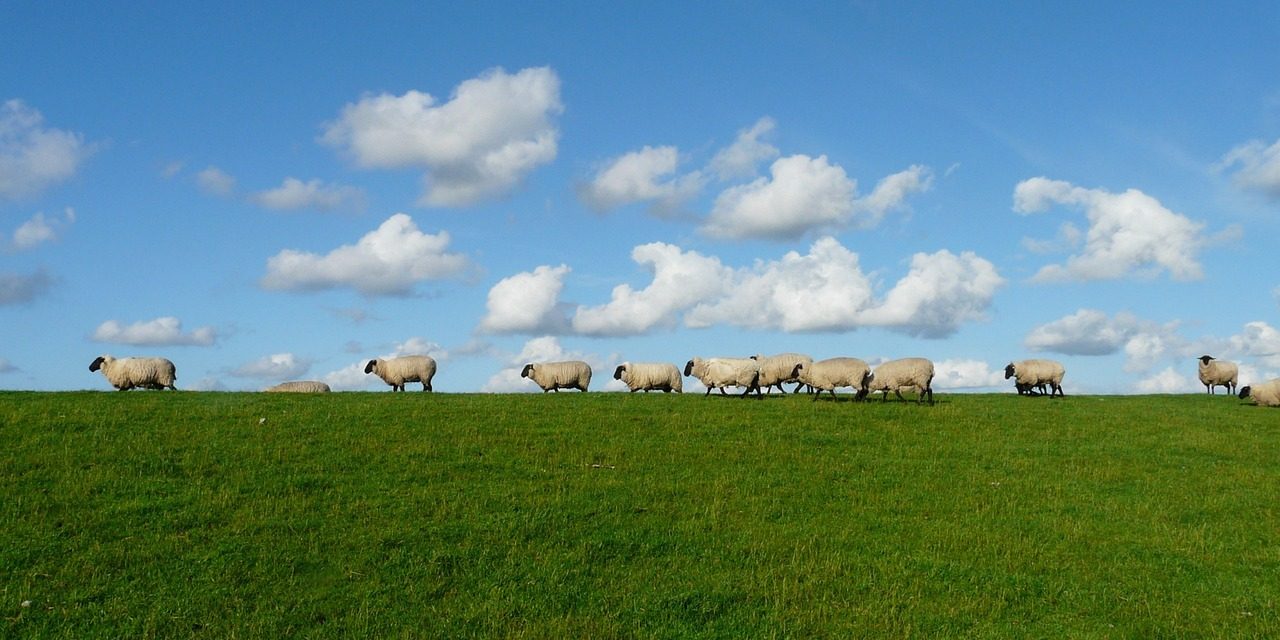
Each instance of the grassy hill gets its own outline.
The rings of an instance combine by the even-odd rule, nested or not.
[[[1221,396],[1069,397],[1063,400],[996,395],[938,395],[939,404],[815,402],[804,396],[748,401],[718,397],[608,394],[500,395],[353,393],[313,396],[194,392],[68,393],[0,393],[0,634],[9,637],[817,637],[1277,637],[1280,628],[1280,413]]]

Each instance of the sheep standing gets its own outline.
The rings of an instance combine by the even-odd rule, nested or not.
[[[1028,392],[1033,388],[1039,388],[1044,394],[1044,386],[1048,384],[1050,397],[1065,396],[1061,384],[1066,370],[1058,361],[1039,359],[1030,359],[1009,363],[1005,368],[1005,379],[1015,378],[1015,386],[1019,393]]]
[[[164,358],[148,357],[133,357],[117,359],[109,355],[101,355],[88,366],[91,372],[101,371],[112,386],[122,391],[138,388],[176,390],[176,366],[169,360]]]
[[[544,392],[557,391],[561,388],[576,389],[586,392],[591,379],[592,373],[590,366],[586,363],[581,361],[565,361],[561,362],[530,363],[525,365],[521,373],[521,378],[531,378]]]
[[[1252,398],[1258,406],[1280,407],[1280,377],[1266,382],[1251,385],[1247,385],[1241,388],[1238,395],[1239,399],[1245,399]]]
[[[835,388],[849,387],[855,390],[855,400],[862,400],[867,393],[867,385],[871,376],[871,368],[864,360],[850,357],[837,357],[809,363],[796,363],[792,374],[801,382],[810,386],[817,391],[812,398],[816,401],[823,391],[829,391],[834,399],[837,398]]]
[[[887,400],[888,391],[893,391],[900,400],[905,400],[901,394],[902,388],[914,388],[919,392],[918,403],[922,403],[927,394],[930,404],[933,404],[933,392],[931,388],[931,382],[934,376],[934,364],[925,358],[904,358],[883,363],[875,368],[867,384],[867,392],[883,391],[882,401]]]
[[[798,382],[793,392],[797,392],[804,385],[795,374],[796,366],[801,363],[812,364],[814,360],[809,356],[796,353],[783,353],[771,356],[765,356],[758,354],[750,357],[759,363],[760,373],[759,387],[771,391],[775,385],[782,393],[786,393],[782,385],[787,382]]]
[[[1234,393],[1238,383],[1238,367],[1236,363],[1218,360],[1208,355],[1204,355],[1199,358],[1198,371],[1199,379],[1206,387],[1207,394],[1213,394],[1216,386],[1223,386],[1227,388],[1227,394]]]
[[[754,389],[761,398],[759,383],[760,374],[758,361],[747,358],[714,358],[704,359],[695,357],[686,363],[684,375],[697,377],[708,389],[705,395],[709,395],[712,389],[719,389],[722,395],[727,395],[724,387],[739,386],[745,388],[741,395],[745,397]]]
[[[682,393],[682,377],[675,365],[668,363],[638,363],[624,362],[615,369],[614,379],[621,380],[626,383],[631,392],[657,390],[668,392]]]
[[[332,391],[328,384],[318,381],[287,381],[265,389],[265,392],[283,392],[306,393],[327,393]]]
[[[437,370],[437,363],[432,357],[421,355],[414,355],[387,359],[378,358],[369,361],[364,370],[366,374],[375,373],[396,391],[406,391],[405,384],[409,382],[422,382],[424,392],[432,391],[432,380]]]

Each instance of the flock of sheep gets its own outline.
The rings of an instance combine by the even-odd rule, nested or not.
[[[743,398],[754,391],[759,398],[774,388],[785,394],[784,383],[796,383],[793,393],[805,387],[814,393],[814,401],[826,390],[834,399],[838,388],[851,388],[855,400],[864,400],[870,393],[882,392],[884,401],[891,390],[901,400],[903,389],[916,391],[918,403],[933,402],[934,364],[926,358],[906,358],[884,362],[874,368],[856,357],[839,357],[816,361],[803,354],[785,353],[771,356],[755,355],[748,358],[693,358],[687,362],[682,372],[670,363],[623,363],[617,366],[612,377],[625,383],[630,391],[657,391],[683,393],[683,376],[696,377],[706,388],[706,395],[717,389],[724,395],[728,387],[741,388]],[[136,357],[119,359],[103,354],[89,365],[90,372],[100,371],[115,389],[176,389],[176,367],[169,359]],[[433,391],[431,382],[437,370],[436,360],[423,354],[393,358],[369,360],[364,373],[377,375],[395,391],[405,391],[406,382],[421,382],[424,391]],[[1004,370],[1005,379],[1013,379],[1018,394],[1065,396],[1061,385],[1066,369],[1054,360],[1033,359],[1009,363]],[[587,391],[593,374],[589,364],[581,361],[528,363],[522,368],[521,377],[530,379],[545,392],[572,389]],[[1224,386],[1229,394],[1237,391],[1238,365],[1205,355],[1198,359],[1199,380],[1212,395],[1218,386]],[[1267,382],[1239,387],[1238,397],[1266,406],[1280,406],[1280,377]],[[289,381],[267,388],[267,392],[330,392],[330,386],[320,381]]]

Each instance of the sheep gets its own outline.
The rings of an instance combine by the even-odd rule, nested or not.
[[[794,373],[797,364],[804,363],[813,364],[813,359],[809,356],[796,353],[783,353],[767,357],[759,354],[750,357],[759,363],[760,373],[759,387],[771,391],[775,385],[782,393],[786,393],[782,385],[786,382],[798,382],[793,392],[797,392],[804,385]]]
[[[1238,396],[1241,399],[1245,399],[1252,398],[1258,406],[1280,407],[1280,378],[1276,378],[1265,382],[1241,387]]]
[[[722,395],[727,395],[724,388],[728,386],[740,386],[745,389],[741,395],[745,397],[753,390],[757,391],[757,396],[762,397],[759,385],[760,372],[758,362],[748,358],[714,358],[704,359],[695,357],[686,363],[683,375],[696,377],[708,388],[705,395],[709,395],[712,389],[718,388]]]
[[[931,388],[931,382],[934,376],[934,364],[925,358],[904,358],[883,363],[876,367],[867,383],[868,393],[882,390],[884,394],[882,401],[887,400],[888,391],[893,391],[899,399],[905,400],[900,393],[900,389],[910,387],[919,391],[918,403],[922,403],[927,394],[930,404],[933,404],[933,392]]]
[[[816,401],[823,391],[829,391],[834,399],[836,399],[835,389],[839,387],[852,387],[855,391],[855,400],[862,400],[867,393],[867,384],[871,376],[871,369],[865,361],[850,357],[836,357],[815,362],[805,363],[797,363],[793,369],[792,376],[816,390],[813,400]]]
[[[139,387],[149,389],[168,389],[175,390],[176,370],[175,366],[169,359],[152,357],[133,357],[117,359],[109,355],[101,355],[88,366],[91,372],[101,371],[106,378],[116,389],[124,391]]]
[[[1234,393],[1238,383],[1238,367],[1236,363],[1225,361],[1218,361],[1210,355],[1202,355],[1198,360],[1198,373],[1200,382],[1206,386],[1207,393],[1213,394],[1216,386],[1223,386],[1227,388],[1227,394]]]
[[[1040,389],[1041,394],[1045,394],[1045,385],[1048,385],[1050,397],[1065,396],[1061,384],[1066,371],[1061,363],[1052,360],[1032,359],[1009,363],[1005,368],[1005,379],[1015,378],[1015,386],[1019,394],[1028,393],[1034,388]]]
[[[413,355],[387,359],[378,358],[368,361],[364,370],[366,374],[375,373],[396,391],[406,391],[405,385],[409,382],[420,382],[423,386],[423,392],[433,391],[432,380],[437,370],[437,363],[433,358],[423,355]]]
[[[265,392],[286,392],[309,393],[327,393],[332,390],[328,384],[318,381],[287,381],[265,389]]]
[[[587,393],[592,374],[591,368],[587,363],[580,361],[556,362],[530,363],[525,365],[521,373],[521,378],[529,378],[541,387],[544,393],[550,391],[558,392],[559,388],[573,389],[575,388]]]
[[[637,363],[625,362],[616,367],[613,378],[626,383],[631,392],[656,390],[660,390],[665,393],[673,391],[677,393],[682,393],[682,377],[675,365],[667,363]]]

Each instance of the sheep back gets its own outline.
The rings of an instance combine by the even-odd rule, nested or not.
[[[934,376],[934,364],[926,358],[904,358],[883,363],[874,369],[867,386],[869,392],[883,391],[886,400],[888,392],[892,391],[901,399],[901,388],[915,388],[919,394],[918,402],[923,402],[927,394],[930,402],[934,401],[931,383]]]
[[[591,367],[584,361],[562,361],[558,362],[530,363],[525,365],[520,376],[532,379],[544,392],[557,391],[561,388],[570,389],[576,388],[586,393],[588,389],[592,374]]]
[[[132,357],[117,359],[109,355],[104,355],[95,359],[89,366],[89,371],[101,371],[111,385],[121,391],[137,388],[158,389],[176,389],[176,367],[169,359],[154,357]]]
[[[287,381],[265,389],[266,392],[283,392],[306,393],[327,393],[331,391],[330,386],[325,383],[318,381]]]
[[[647,392],[651,390],[660,390],[666,392],[674,391],[678,393],[682,393],[682,378],[678,369],[673,364],[665,363],[638,363],[624,362],[615,369],[614,378],[624,382],[632,392],[643,390]]]
[[[423,391],[432,391],[432,381],[437,369],[437,363],[433,358],[423,355],[413,355],[387,359],[378,358],[369,361],[364,369],[366,374],[373,373],[377,375],[392,387],[393,391],[404,391],[406,382],[419,382],[423,384]]]

